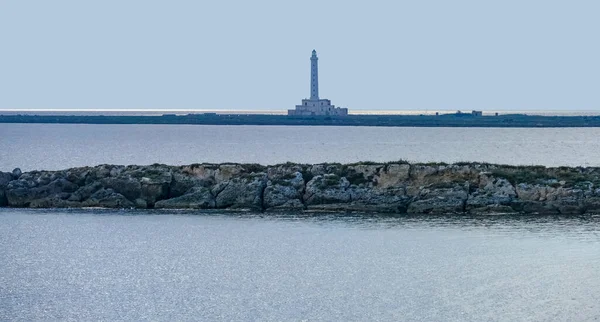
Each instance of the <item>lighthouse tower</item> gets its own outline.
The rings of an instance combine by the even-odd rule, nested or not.
[[[311,93],[310,100],[314,100],[317,101],[319,100],[318,89],[318,58],[316,52],[317,51],[313,49],[311,59],[310,57],[311,63]]]
[[[313,50],[310,58],[311,64],[310,98],[311,99],[303,99],[301,105],[297,105],[294,110],[288,110],[288,115],[299,116],[343,116],[348,114],[348,108],[341,108],[331,105],[331,101],[327,99],[319,99],[318,76],[318,59],[316,50]]]

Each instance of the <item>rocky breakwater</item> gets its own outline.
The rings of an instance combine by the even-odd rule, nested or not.
[[[196,164],[185,166],[170,166],[164,165],[134,166],[104,165],[69,169],[60,171],[0,172],[0,207],[58,208],[75,207],[221,209],[267,211],[343,211],[426,214],[467,213],[477,214],[484,213],[566,214],[600,213],[600,168],[549,168],[533,166],[521,167],[475,163],[441,164],[411,164],[402,161],[393,163],[320,164],[310,165],[290,163],[270,166],[251,164]]]

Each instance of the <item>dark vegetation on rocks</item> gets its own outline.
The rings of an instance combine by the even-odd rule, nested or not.
[[[158,164],[143,166],[104,165],[68,169],[60,171],[0,172],[0,207],[56,208],[85,207],[127,208],[216,209],[266,211],[332,211],[429,214],[466,213],[475,214],[504,213],[577,215],[588,213],[600,213],[600,168],[567,167],[549,168],[538,166],[514,166],[464,162],[452,164],[439,163],[419,164],[398,161],[386,163],[364,162],[350,164],[328,163],[311,165],[290,163],[268,166],[256,164],[195,164],[183,166],[170,166]]]

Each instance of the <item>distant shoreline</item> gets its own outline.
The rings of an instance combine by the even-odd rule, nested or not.
[[[352,115],[336,117],[332,116],[296,116],[261,114],[224,114],[210,113],[179,115],[175,114],[165,114],[157,116],[137,115],[49,115],[15,114],[3,115],[0,111],[0,123],[42,123],[65,124],[173,124],[218,125],[271,125],[324,126],[378,126],[401,127],[527,127],[535,128],[570,127],[600,127],[600,116],[552,116],[517,114],[506,114],[494,116],[487,115],[475,116],[468,114],[412,115]]]

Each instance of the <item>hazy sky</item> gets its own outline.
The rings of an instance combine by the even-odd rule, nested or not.
[[[309,95],[310,52],[315,48],[319,54],[320,95],[337,105],[354,109],[386,109],[581,110],[600,109],[600,1],[526,1],[459,1],[265,1],[39,0],[0,0],[0,109],[34,108],[283,109],[291,108]]]

